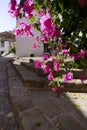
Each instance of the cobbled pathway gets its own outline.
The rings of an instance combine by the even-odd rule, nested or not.
[[[17,122],[16,123],[15,118],[13,112],[12,112],[10,103],[8,94],[8,90],[7,77],[6,70],[6,66],[8,59],[6,58],[0,57],[0,130],[19,130]]]

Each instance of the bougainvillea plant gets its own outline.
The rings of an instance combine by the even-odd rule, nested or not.
[[[42,68],[44,73],[46,73],[47,77],[50,82],[49,84],[52,88],[53,92],[58,92],[58,88],[63,89],[64,87],[61,83],[61,78],[63,82],[67,82],[73,79],[73,74],[70,70],[74,67],[77,67],[82,68],[82,67],[86,68],[87,58],[87,7],[87,0],[20,0],[19,3],[15,0],[11,0],[9,4],[9,9],[8,11],[12,17],[20,18],[24,17],[27,19],[27,23],[24,23],[24,21],[21,21],[13,31],[14,32],[16,36],[24,35],[28,37],[34,37],[36,41],[33,46],[35,48],[39,47],[39,44],[42,44],[47,45],[48,48],[50,53],[44,53],[42,57],[42,61],[35,61],[35,67],[40,68]],[[34,36],[33,32],[31,30],[32,27],[35,28],[41,32],[41,36]],[[63,68],[64,73],[59,74],[59,71]],[[82,83],[84,79],[83,77],[82,77],[81,78]],[[51,54],[55,54],[54,56]]]

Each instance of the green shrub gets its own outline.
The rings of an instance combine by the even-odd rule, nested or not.
[[[10,48],[10,52],[15,53],[16,53],[16,46],[15,45]]]

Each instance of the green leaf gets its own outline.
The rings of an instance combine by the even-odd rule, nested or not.
[[[50,81],[49,86],[51,87],[55,85],[56,84],[52,81]]]
[[[55,78],[54,79],[54,80],[57,84],[58,87],[60,87],[60,76],[59,76]]]
[[[35,16],[33,16],[27,20],[29,20],[29,22],[34,22],[35,20]]]
[[[63,14],[64,8],[63,7],[63,3],[58,2],[60,8]]]
[[[54,81],[59,81],[60,80],[60,76],[55,78],[54,77]]]
[[[38,29],[36,30],[40,31],[39,26],[39,24],[37,23],[34,24],[34,29]]]
[[[16,24],[16,28],[18,28],[18,24]]]
[[[21,0],[19,4],[20,4],[20,7],[23,7],[24,0]]]
[[[60,83],[58,79],[57,84],[57,86],[60,87]]]
[[[39,11],[39,6],[37,2],[34,6],[35,10],[38,11]]]

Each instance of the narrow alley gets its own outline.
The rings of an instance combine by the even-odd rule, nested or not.
[[[7,81],[6,68],[6,64],[8,60],[7,58],[0,57],[0,130],[19,130],[17,122],[16,123],[15,118],[13,112],[12,112],[10,103],[8,93],[8,86]]]

